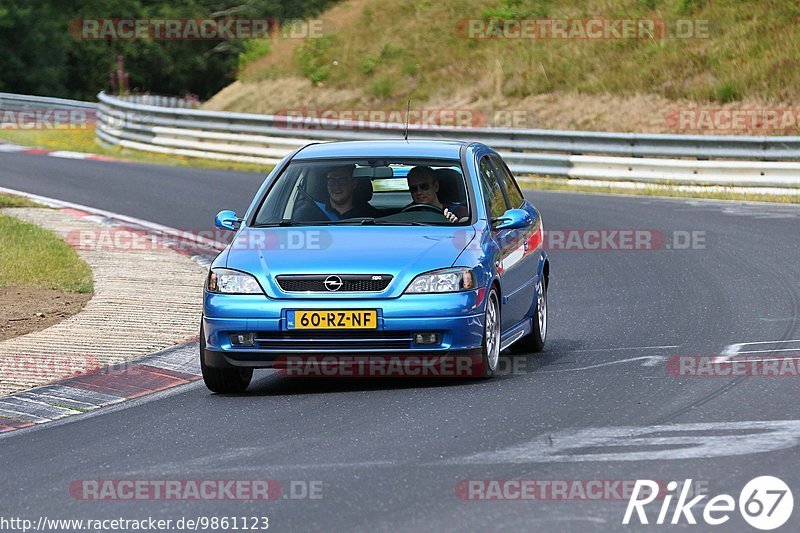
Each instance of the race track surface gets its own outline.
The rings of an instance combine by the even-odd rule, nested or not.
[[[572,486],[579,480],[694,480],[714,495],[727,492],[736,498],[746,482],[759,475],[779,476],[800,496],[800,436],[798,376],[712,377],[678,375],[668,369],[672,356],[718,356],[759,351],[800,356],[800,209],[796,207],[528,191],[527,195],[542,212],[546,230],[563,238],[551,246],[550,323],[546,353],[505,358],[506,374],[489,381],[422,379],[296,379],[259,371],[245,396],[214,396],[200,382],[120,409],[0,438],[3,484],[0,515],[60,518],[157,518],[269,516],[270,530],[379,531],[477,531],[501,529],[519,531],[607,531],[620,529],[627,500],[565,498],[530,501],[485,501],[464,499],[465,480],[560,480]],[[214,213],[228,207],[242,214],[263,177],[254,174],[118,163],[63,160],[34,155],[0,154],[0,186],[75,202],[192,231],[212,229]],[[275,479],[288,494],[290,487],[321,486],[321,499],[282,499],[272,502],[220,501],[81,501],[69,493],[70,482],[99,479],[130,480]],[[656,249],[630,250],[585,250],[586,230],[652,230]],[[736,511],[724,530],[753,531]],[[800,515],[796,509],[787,530],[797,529]],[[650,521],[655,520],[660,504],[648,506]],[[685,235],[694,235],[694,244],[683,250]]]

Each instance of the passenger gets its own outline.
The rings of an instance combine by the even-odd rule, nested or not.
[[[357,197],[356,192],[359,185],[358,178],[352,177],[355,165],[342,165],[330,168],[326,174],[326,181],[328,198],[326,202],[315,201],[316,206],[332,221],[351,218],[364,218],[369,217],[374,218],[380,216],[379,211],[362,198]]]
[[[439,182],[435,172],[431,167],[425,166],[416,166],[410,170],[407,176],[408,185],[412,196],[413,203],[421,203],[435,206],[442,210],[442,214],[452,223],[463,222],[467,221],[470,213],[466,207],[458,204],[452,204],[445,207],[438,198]]]

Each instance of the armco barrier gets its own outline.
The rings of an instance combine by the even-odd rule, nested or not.
[[[560,176],[593,179],[766,187],[800,187],[800,136],[726,136],[646,134],[493,128],[467,128],[411,125],[408,130],[410,139],[450,139],[480,141],[498,150],[515,173]],[[56,106],[63,102],[96,107],[98,115],[97,136],[103,142],[139,150],[224,160],[274,164],[293,149],[312,142],[339,140],[397,139],[402,137],[404,125],[395,123],[351,123],[323,119],[315,120],[315,128],[307,128],[303,118],[268,115],[222,112],[142,104],[143,98],[129,99],[111,96],[100,92],[98,104],[0,93],[0,107],[6,102]]]

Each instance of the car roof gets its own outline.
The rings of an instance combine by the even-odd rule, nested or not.
[[[353,141],[318,143],[309,145],[300,150],[292,159],[297,160],[320,159],[350,157],[399,157],[459,160],[461,147],[469,143],[463,141],[441,140],[379,140],[377,141]]]

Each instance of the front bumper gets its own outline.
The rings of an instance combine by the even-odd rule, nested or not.
[[[304,299],[273,300],[262,296],[205,294],[203,325],[205,348],[203,356],[206,365],[212,367],[236,367],[267,368],[280,365],[283,358],[316,358],[322,356],[358,357],[371,356],[399,358],[453,355],[480,355],[484,331],[483,289],[461,293],[405,295],[392,299],[371,298],[338,300]],[[318,333],[312,330],[292,331],[287,328],[287,311],[304,309],[335,310],[377,309],[378,325],[376,330],[348,330]],[[255,347],[233,346],[230,334],[254,332],[259,341]],[[414,344],[413,333],[430,332],[440,334],[440,342],[435,345]]]

